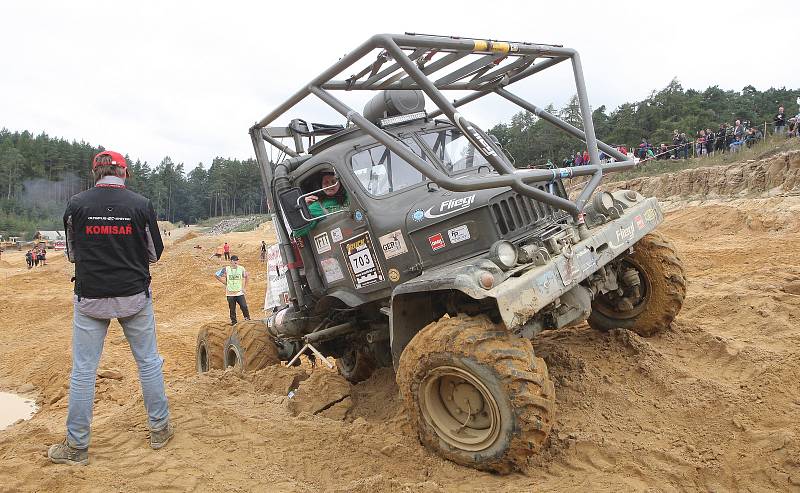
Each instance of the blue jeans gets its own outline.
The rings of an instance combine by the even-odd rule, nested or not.
[[[75,306],[74,313],[72,351],[73,364],[70,382],[67,422],[67,440],[72,447],[83,449],[88,448],[90,440],[90,430],[93,413],[96,374],[110,320],[94,318],[81,314]],[[152,301],[149,297],[144,307],[137,313],[131,316],[118,319],[130,346],[138,367],[144,402],[149,418],[149,426],[151,430],[161,430],[168,424],[169,412],[162,371],[163,358],[158,354]]]

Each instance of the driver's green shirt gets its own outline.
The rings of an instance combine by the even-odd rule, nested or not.
[[[335,198],[326,196],[319,200],[308,204],[309,211],[313,217],[317,217],[334,212],[337,212],[349,208],[349,198],[345,198],[344,202],[341,206]],[[297,229],[293,231],[294,236],[298,237],[306,235],[315,227],[318,222],[315,220],[310,222],[301,228]]]

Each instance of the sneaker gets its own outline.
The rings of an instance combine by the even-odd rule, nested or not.
[[[165,446],[168,442],[174,435],[174,426],[168,422],[167,426],[160,430],[152,430],[150,434],[150,444],[151,448],[155,450],[160,449]]]
[[[73,465],[87,465],[89,462],[88,453],[88,449],[79,449],[71,447],[65,438],[64,443],[51,445],[48,451],[48,456],[53,463]]]

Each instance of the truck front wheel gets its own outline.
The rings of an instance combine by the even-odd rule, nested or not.
[[[416,335],[402,353],[398,368],[397,381],[407,411],[422,443],[445,458],[457,463],[483,470],[505,473],[524,467],[529,457],[541,449],[552,427],[555,408],[555,391],[543,360],[534,356],[531,341],[512,335],[485,318],[460,315],[454,318],[445,318],[430,324]]]
[[[682,307],[686,294],[686,276],[684,268],[674,246],[660,234],[654,232],[646,235],[633,245],[633,252],[616,259],[620,281],[620,290],[598,295],[592,303],[592,311],[588,320],[590,326],[601,331],[606,331],[616,328],[630,329],[642,336],[650,336],[667,329]]]

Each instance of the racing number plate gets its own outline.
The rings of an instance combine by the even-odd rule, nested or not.
[[[375,250],[368,232],[365,232],[340,243],[344,257],[347,259],[348,267],[356,289],[360,289],[366,286],[382,282],[384,277],[380,267],[376,260]]]

